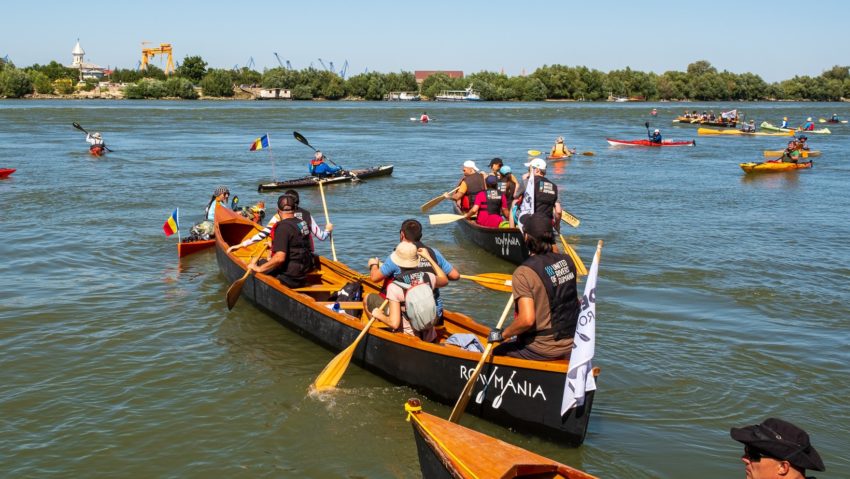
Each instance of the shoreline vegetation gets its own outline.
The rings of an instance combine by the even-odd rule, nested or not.
[[[701,60],[688,65],[686,71],[668,71],[662,74],[648,73],[627,68],[606,73],[593,69],[560,65],[544,65],[529,75],[510,77],[504,74],[483,71],[460,78],[450,78],[444,73],[433,74],[418,85],[412,72],[387,73],[369,72],[344,78],[331,71],[312,68],[294,70],[278,67],[259,72],[245,67],[232,70],[209,68],[200,56],[186,56],[174,74],[168,75],[152,64],[145,70],[115,69],[104,82],[93,79],[79,81],[80,72],[53,61],[47,65],[34,65],[20,69],[0,59],[0,98],[57,99],[169,99],[196,100],[255,99],[258,88],[288,90],[292,100],[372,101],[385,99],[389,92],[407,91],[419,93],[425,99],[432,99],[442,90],[461,90],[473,85],[483,101],[603,101],[616,98],[643,101],[850,101],[850,66],[834,66],[816,77],[800,76],[774,83],[767,83],[760,76],[750,73],[737,74],[718,70],[707,61]]]

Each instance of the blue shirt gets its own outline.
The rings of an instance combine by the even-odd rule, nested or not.
[[[662,137],[660,133],[654,133],[650,135],[649,136],[649,140],[654,143],[661,143],[662,141]]]
[[[394,278],[396,275],[401,273],[401,269],[392,260],[391,256],[388,255],[381,266],[380,269],[381,274],[386,278]],[[453,267],[436,248],[430,247],[434,254],[434,259],[441,269],[448,275],[453,269]],[[437,315],[441,316],[443,312],[443,307],[442,296],[436,299]]]
[[[319,176],[329,176],[334,174],[341,170],[341,167],[333,167],[323,162],[318,165],[314,167],[311,164],[310,172],[312,175]]]

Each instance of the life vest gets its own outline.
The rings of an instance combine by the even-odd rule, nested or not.
[[[311,231],[313,223],[311,215],[308,211],[302,208],[298,207],[294,213],[294,217],[305,222],[308,228],[308,231]],[[312,234],[308,233],[310,244],[310,251],[314,253],[315,249]]]
[[[535,176],[534,189],[534,214],[545,215],[546,218],[553,218],[554,212],[554,206],[557,200],[558,194],[558,189],[556,185],[544,177],[540,176]]]
[[[567,151],[566,147],[564,143],[556,143],[554,147],[554,148],[553,156],[563,156],[567,155]]]
[[[485,194],[486,202],[486,208],[488,213],[492,215],[500,215],[502,207],[502,194],[496,189],[487,189]]]
[[[513,198],[515,191],[516,186],[512,180],[511,182],[511,175],[507,175],[502,177],[498,184],[498,191],[505,196],[509,204]]]
[[[294,276],[303,276],[312,269],[314,264],[310,241],[310,229],[304,221],[293,217],[279,220],[272,230],[270,236],[272,244],[271,249],[271,254],[275,255],[274,244],[274,239],[277,234],[283,234],[292,233],[293,237],[288,244],[288,250],[283,264],[278,270],[279,272]],[[296,268],[290,268],[294,264],[299,266]]]
[[[548,323],[541,318],[535,318],[535,328],[519,335],[518,339],[524,344],[529,344],[538,336],[553,335],[556,340],[574,337],[580,310],[580,305],[577,295],[575,265],[568,255],[552,252],[541,255],[534,255],[528,258],[522,265],[530,268],[537,274],[544,286],[550,304],[550,319]],[[519,312],[517,304],[515,311]]]
[[[485,189],[485,182],[483,176],[477,172],[473,174],[465,176],[461,182],[466,183],[467,191],[462,201],[461,208],[462,210],[467,211],[471,208],[474,203],[476,194]]]

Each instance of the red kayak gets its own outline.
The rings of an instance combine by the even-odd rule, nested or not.
[[[96,157],[99,157],[104,155],[106,151],[104,146],[102,145],[93,145],[91,146],[90,147],[90,154]]]
[[[658,147],[681,146],[695,146],[695,140],[683,141],[663,140],[662,143],[653,143],[646,139],[642,140],[618,140],[606,138],[607,142],[612,146],[639,146]]]
[[[215,239],[203,240],[192,240],[189,238],[184,238],[178,245],[178,258],[183,257],[211,247],[215,245]]]
[[[16,169],[4,168],[0,168],[0,178],[5,178],[7,177],[16,171]]]

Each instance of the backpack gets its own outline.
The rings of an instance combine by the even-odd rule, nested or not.
[[[363,288],[361,283],[357,281],[353,281],[347,283],[338,291],[330,295],[329,300],[339,302],[354,302],[361,301],[362,299]],[[359,314],[357,310],[345,310],[346,313],[356,317]]]
[[[404,290],[405,302],[405,315],[414,331],[419,332],[425,331],[433,327],[436,322],[437,310],[433,290],[430,285],[430,279],[426,276],[428,283],[420,283],[412,286],[403,282],[395,281],[393,282]]]

